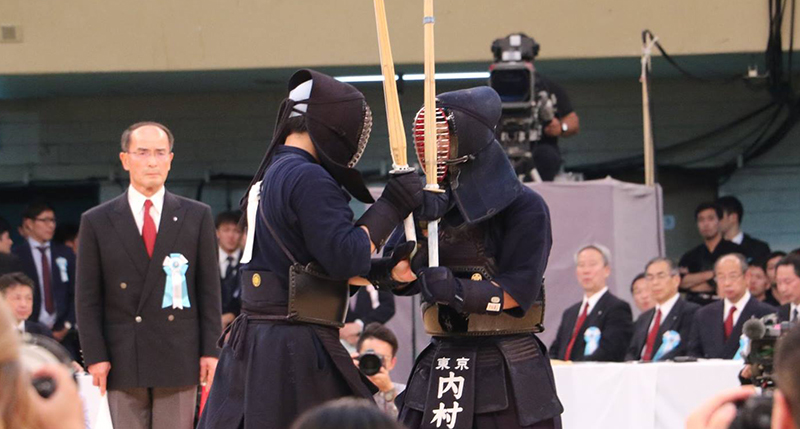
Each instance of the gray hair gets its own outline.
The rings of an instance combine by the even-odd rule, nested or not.
[[[740,265],[742,274],[746,272],[748,268],[748,264],[746,259],[744,255],[740,253],[731,253],[722,256],[718,258],[714,265],[714,271],[716,271],[717,267],[723,260],[728,259],[734,259],[738,261]]]
[[[610,266],[611,260],[611,252],[606,246],[596,243],[591,244],[585,245],[582,247],[575,253],[574,258],[575,263],[577,264],[579,254],[588,249],[593,249],[600,253],[603,259],[604,266]]]
[[[645,273],[648,268],[652,265],[656,263],[660,263],[662,262],[667,264],[669,272],[671,276],[675,276],[680,274],[679,268],[672,259],[665,257],[659,257],[661,256],[650,259],[647,263],[645,267]]]
[[[128,152],[129,148],[131,135],[135,130],[144,126],[154,126],[159,128],[167,134],[170,148],[172,152],[174,144],[174,139],[173,135],[169,129],[164,125],[156,122],[150,121],[145,121],[136,123],[130,126],[122,133],[121,140],[121,148],[123,152]]]

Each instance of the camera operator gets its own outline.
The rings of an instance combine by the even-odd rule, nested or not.
[[[375,401],[379,408],[395,419],[399,413],[393,399],[406,388],[404,384],[394,383],[391,379],[390,372],[395,367],[398,344],[397,338],[391,330],[381,324],[374,322],[365,327],[357,343],[358,354],[353,356],[357,358],[356,364],[362,371],[379,390],[374,396]],[[380,366],[376,363],[380,360]]]
[[[777,388],[774,392],[770,427],[774,429],[800,429],[800,382],[800,373],[796,369],[800,364],[800,329],[792,329],[779,339],[775,359],[775,370],[774,374]],[[751,387],[743,387],[722,393],[709,400],[691,414],[686,423],[686,429],[721,429],[730,427],[737,413],[736,403],[741,403],[757,391]]]
[[[550,123],[545,125],[543,129],[543,134],[540,140],[531,142],[531,148],[534,166],[543,181],[552,181],[559,171],[563,162],[558,144],[559,137],[567,138],[579,133],[579,118],[573,107],[565,89],[557,83],[544,76],[540,72],[535,72],[535,86],[537,94],[544,91],[552,102],[554,112],[554,116]]]

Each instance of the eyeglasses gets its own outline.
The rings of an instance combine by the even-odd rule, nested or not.
[[[33,220],[40,222],[52,224],[56,224],[56,218],[52,217],[47,217],[43,218],[36,218]]]
[[[665,272],[662,272],[655,275],[647,274],[644,278],[648,281],[652,281],[656,279],[660,280],[664,280],[672,277],[670,274]]]
[[[145,149],[140,149],[133,152],[127,152],[136,158],[144,160],[144,159],[148,159],[153,155],[159,161],[167,160],[170,154],[170,151],[162,149],[153,151]]]
[[[717,275],[716,274],[715,279],[717,283],[724,283],[728,281],[736,281],[742,278],[744,274],[738,273],[735,274],[725,275]]]

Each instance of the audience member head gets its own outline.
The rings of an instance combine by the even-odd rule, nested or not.
[[[396,357],[399,343],[395,335],[390,329],[379,323],[375,322],[366,325],[357,342],[357,350],[360,355],[367,351],[371,350],[382,357],[385,367],[389,372],[395,367],[397,358]]]
[[[775,278],[777,264],[781,259],[787,255],[786,252],[780,251],[772,251],[766,259],[764,266],[765,271],[772,285],[776,283]]]
[[[602,290],[607,285],[607,279],[610,275],[610,252],[605,246],[598,244],[590,244],[579,249],[575,256],[576,268],[576,273],[579,281],[586,295],[590,296]]]
[[[645,278],[645,273],[639,273],[633,280],[631,284],[631,293],[636,307],[642,312],[646,311],[655,306],[652,297],[650,287]]]
[[[345,429],[403,429],[403,427],[393,419],[379,410],[374,404],[364,399],[348,398],[331,401],[307,411],[298,418],[292,426],[292,429],[326,429],[330,428]]]
[[[722,208],[723,214],[720,220],[719,225],[721,232],[725,238],[730,240],[740,232],[740,226],[743,219],[744,211],[742,203],[734,196],[725,196],[717,199],[716,203]]]
[[[30,378],[20,362],[20,336],[15,328],[17,324],[14,320],[5,304],[0,303],[0,428],[27,429],[39,428],[32,401],[32,395]]]
[[[770,281],[765,272],[763,264],[755,263],[748,266],[747,273],[749,278],[748,285],[749,290],[752,296],[762,301],[766,298],[766,293],[770,288]]]
[[[660,305],[665,303],[677,294],[681,279],[679,271],[677,267],[671,259],[662,257],[656,257],[647,263],[645,271],[646,280],[650,288],[653,299]]]
[[[77,254],[78,244],[78,238],[79,226],[73,223],[58,224],[54,237],[54,241],[61,243],[70,248]]]
[[[241,212],[237,211],[226,211],[217,215],[215,223],[216,229],[216,235],[220,248],[225,252],[229,254],[237,250],[240,246],[242,236],[242,232],[239,226],[239,221],[241,217]]]
[[[715,279],[717,283],[718,294],[723,297],[734,303],[740,300],[746,294],[748,287],[749,279],[746,273],[748,265],[744,256],[738,253],[732,253],[720,257],[716,262],[714,268]]]
[[[31,316],[33,308],[33,294],[34,282],[27,276],[19,271],[15,273],[10,273],[0,276],[0,291],[6,303],[11,310],[15,318],[17,323],[27,319]]]
[[[705,203],[701,203],[695,210],[695,216],[699,233],[705,241],[709,241],[714,240],[720,236],[720,221],[724,213],[718,204],[710,202]]]
[[[121,139],[121,149],[120,158],[123,168],[129,172],[131,185],[139,192],[148,197],[153,195],[161,189],[166,180],[171,167],[171,162],[174,155],[172,151],[174,142],[174,138],[168,128],[161,124],[154,122],[142,122],[131,125],[123,133]]]
[[[774,363],[774,378],[778,388],[775,393],[772,417],[772,428],[800,428],[800,374],[797,370],[800,365],[800,329],[794,328],[778,340]]]
[[[0,253],[8,254],[11,253],[11,249],[13,242],[10,236],[11,229],[10,225],[4,218],[0,217]]]
[[[41,243],[46,243],[53,239],[56,227],[56,219],[54,211],[52,207],[45,203],[39,202],[28,205],[23,214],[23,224],[29,238],[33,239]]]
[[[776,270],[776,275],[777,287],[780,291],[781,296],[788,302],[795,304],[800,304],[800,255],[789,254],[778,262]]]

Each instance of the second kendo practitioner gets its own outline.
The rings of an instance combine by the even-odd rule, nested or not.
[[[242,261],[242,313],[223,334],[224,343],[211,394],[198,427],[208,429],[288,428],[300,413],[323,402],[345,396],[372,397],[374,387],[357,369],[338,339],[338,326],[342,326],[350,295],[348,279],[361,276],[374,283],[387,284],[415,280],[407,260],[396,264],[413,249],[413,242],[395,248],[395,257],[370,261],[370,253],[384,242],[394,228],[423,201],[421,178],[414,173],[392,176],[380,197],[354,225],[349,194],[366,203],[374,202],[355,167],[366,146],[373,120],[363,95],[352,86],[311,70],[300,70],[289,81],[289,97],[283,101],[272,140],[243,205],[249,231]]]
[[[440,267],[418,269],[418,280],[394,291],[398,294],[422,293],[423,299],[423,319],[426,330],[433,338],[431,343],[418,357],[404,394],[399,397],[400,421],[410,428],[560,428],[561,403],[557,397],[553,375],[544,345],[533,333],[541,331],[543,277],[552,243],[549,210],[541,196],[520,183],[502,148],[495,138],[495,127],[501,116],[501,99],[489,86],[440,94],[437,98],[437,130],[449,130],[446,136],[439,135],[439,153],[448,155],[439,168],[441,185],[449,197],[449,205],[441,219],[439,227]],[[419,260],[427,266],[427,248],[422,244],[412,263],[416,270]],[[434,218],[441,214],[425,210],[422,220]],[[421,228],[417,234],[424,241]],[[422,110],[416,122],[421,123]],[[449,148],[440,146],[449,142]]]

